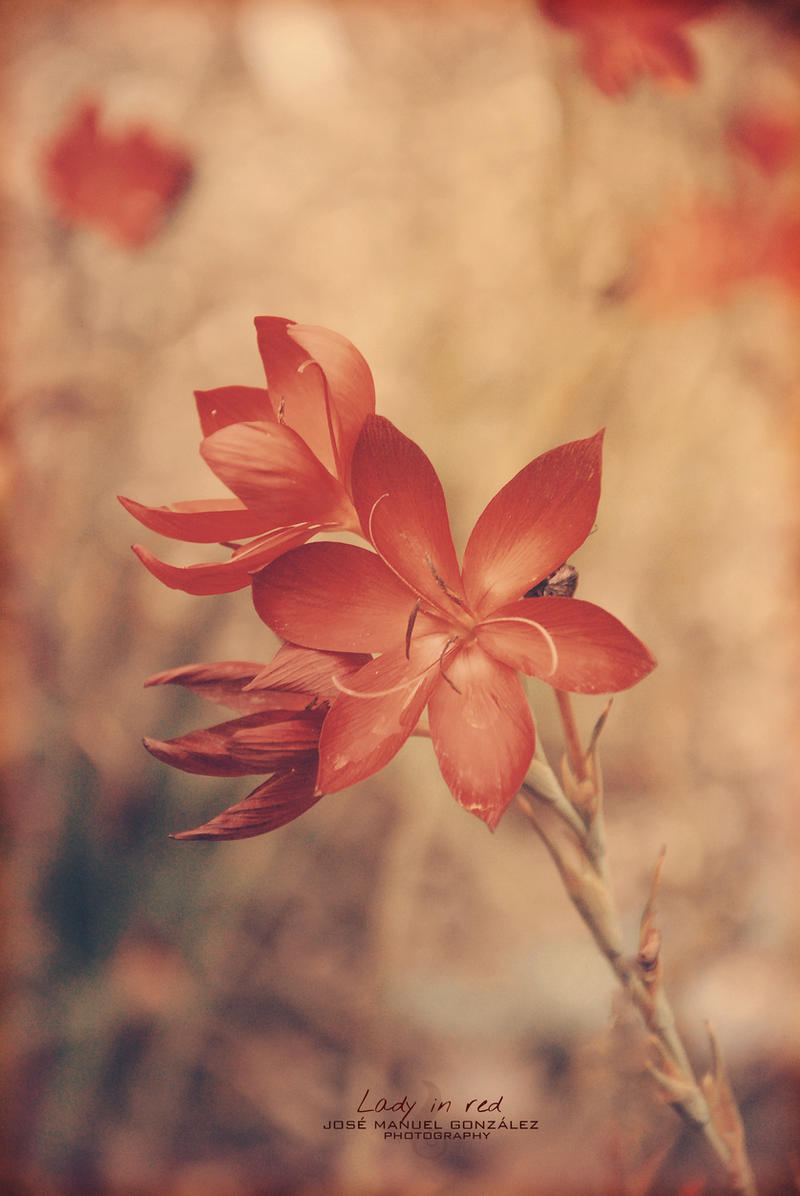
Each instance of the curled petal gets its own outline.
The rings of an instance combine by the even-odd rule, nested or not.
[[[648,649],[616,618],[598,606],[575,598],[543,597],[522,600],[502,608],[481,624],[476,635],[484,651],[518,671],[541,678],[554,688],[580,693],[612,693],[629,688],[648,674],[656,663]],[[534,619],[550,636],[557,652],[557,663],[554,669],[551,654],[542,636],[519,619]]]
[[[364,530],[393,571],[417,593],[448,615],[464,605],[464,594],[442,487],[430,461],[416,444],[401,433],[385,417],[369,416],[365,422],[355,448],[352,467],[353,498]]]
[[[294,766],[316,751],[322,716],[321,712],[275,710],[256,713],[180,736],[168,741],[145,739],[143,744],[151,754],[163,762],[189,773],[216,776],[237,776],[276,771]]]
[[[391,760],[415,728],[432,690],[442,680],[438,671],[438,662],[446,642],[442,636],[431,636],[416,640],[411,650],[411,659],[406,659],[404,650],[388,653],[371,662],[347,681],[347,688],[333,704],[324,722],[320,739],[320,759],[318,789],[322,792],[332,792],[345,788],[378,772]]]
[[[194,393],[203,436],[207,437],[224,427],[236,423],[259,422],[275,422],[275,415],[270,403],[268,391],[264,388],[235,385],[231,385],[206,391],[198,390]]]
[[[253,572],[272,561],[286,550],[303,543],[325,527],[303,523],[293,527],[279,528],[254,540],[234,553],[228,561],[184,566],[174,566],[160,560],[142,545],[133,545],[133,551],[145,566],[156,578],[169,587],[194,595],[209,595],[231,592],[249,586]]]
[[[315,762],[277,774],[257,787],[246,798],[206,823],[192,830],[172,834],[170,838],[185,840],[233,840],[251,837],[274,830],[292,821],[312,807],[321,798],[314,791],[316,771]]]
[[[339,334],[318,326],[295,324],[288,327],[287,335],[307,352],[310,358],[319,365],[326,378],[338,445],[338,454],[341,464],[340,477],[345,486],[349,485],[350,464],[355,444],[365,419],[375,408],[375,394],[373,378],[367,362],[351,342]]]
[[[323,374],[318,370],[302,369],[308,359],[308,352],[289,335],[295,323],[279,317],[256,317],[255,322],[259,350],[264,367],[272,407],[278,418],[301,438],[311,452],[332,475],[338,472],[332,433],[333,429],[328,391]]]
[[[275,527],[306,521],[324,522],[356,530],[357,524],[353,508],[341,485],[311,452],[302,438],[287,425],[263,423],[231,424],[202,441],[200,452],[210,468],[248,508],[264,517]]]
[[[562,445],[535,458],[498,492],[478,519],[466,547],[463,566],[464,582],[470,604],[482,615],[522,595],[563,563],[583,542],[594,524],[600,494],[602,431],[590,438]]]
[[[298,646],[292,643],[285,643],[279,650],[271,663],[264,667],[260,667],[247,685],[247,692],[244,696],[256,701],[271,691],[286,698],[290,693],[303,697],[307,702],[310,694],[317,701],[332,701],[340,691],[336,685],[336,680],[343,680],[368,663],[371,658],[366,654],[323,651]]]
[[[403,644],[406,629],[416,596],[399,580],[376,554],[366,549],[343,543],[317,542],[284,554],[253,577],[253,594],[256,611],[265,622],[284,639],[306,647],[343,652],[380,652]]]
[[[493,829],[522,784],[535,749],[535,732],[529,706],[520,682],[513,670],[489,656],[478,645],[474,644],[459,651],[445,668],[450,684],[438,684],[431,695],[429,706],[431,736],[443,777],[457,801]]]
[[[146,527],[162,535],[187,542],[204,543],[225,543],[255,536],[266,530],[264,517],[249,510],[237,499],[182,502],[167,506],[149,507],[122,496],[117,496],[125,509]]]

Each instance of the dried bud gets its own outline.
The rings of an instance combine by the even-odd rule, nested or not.
[[[572,597],[577,587],[578,581],[578,571],[570,564],[564,563],[548,576],[531,588],[524,596],[528,598],[547,596]]]
[[[658,929],[649,924],[646,929],[643,926],[637,958],[637,964],[644,981],[648,986],[657,983],[660,972],[660,957],[661,935]]]

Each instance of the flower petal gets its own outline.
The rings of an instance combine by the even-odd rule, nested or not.
[[[248,662],[227,661],[215,663],[199,663],[161,672],[150,677],[145,683],[146,687],[169,684],[183,687],[214,703],[225,705],[247,714],[265,708],[269,699],[273,696],[277,704],[280,700],[285,704],[289,694],[278,694],[274,695],[244,689],[263,672],[264,665]],[[307,700],[307,696],[297,695],[299,707]]]
[[[470,604],[482,615],[522,595],[563,563],[583,542],[593,526],[600,494],[602,438],[601,430],[594,437],[565,444],[541,455],[528,464],[493,498],[477,521],[465,550],[463,570],[465,587]]]
[[[285,699],[291,694],[308,700],[311,694],[317,700],[332,701],[340,692],[333,679],[345,680],[372,659],[366,654],[323,651],[298,646],[292,643],[284,643],[270,664],[259,668],[247,686],[247,692],[243,697],[251,695],[254,702],[271,691]]]
[[[375,393],[373,377],[365,359],[350,341],[339,334],[318,326],[295,324],[287,327],[287,335],[307,352],[311,359],[319,365],[327,380],[329,399],[335,419],[341,472],[340,477],[347,488],[349,484],[350,465],[356,441],[366,417],[375,410]]]
[[[434,747],[443,777],[457,801],[493,829],[522,784],[535,749],[535,732],[529,706],[519,679],[512,670],[486,654],[478,645],[473,644],[456,652],[451,663],[445,663],[444,670],[451,684],[437,684],[429,701],[430,728]]]
[[[253,577],[253,597],[257,614],[282,638],[309,648],[342,652],[378,652],[402,646],[416,597],[391,571],[375,553],[354,545],[324,541],[304,546],[283,555]]]
[[[207,437],[224,427],[234,423],[247,422],[275,422],[276,418],[270,403],[269,394],[266,389],[239,385],[231,385],[204,391],[197,389],[194,393],[203,436]]]
[[[330,413],[325,383],[319,371],[302,368],[308,360],[308,352],[288,335],[295,322],[278,317],[257,317],[254,321],[257,333],[258,345],[264,368],[272,407],[279,419],[301,437],[312,453],[332,474],[337,475],[337,464],[334,451]]]
[[[272,771],[300,763],[312,753],[316,754],[322,722],[325,712],[322,708],[306,709],[301,711],[277,710],[270,712],[258,721],[255,717],[250,721],[245,719],[239,720],[239,726],[232,731],[231,749],[235,757],[244,764],[251,764],[254,771]]]
[[[119,500],[126,510],[145,526],[162,535],[187,542],[204,543],[223,543],[252,537],[264,531],[265,520],[263,515],[252,512],[236,499],[182,502],[168,506],[150,507],[119,495]]]
[[[163,762],[188,773],[216,776],[236,776],[270,772],[295,766],[316,751],[322,716],[320,711],[297,711],[275,710],[256,713],[188,733],[167,741],[145,738],[144,745],[151,754]]]
[[[373,415],[366,419],[355,448],[352,467],[353,496],[362,527],[391,568],[416,592],[445,613],[450,614],[464,603],[464,594],[442,487],[432,465],[420,448],[383,417]]]
[[[316,766],[316,762],[275,775],[260,785],[244,799],[205,824],[192,830],[173,834],[170,838],[182,840],[233,840],[251,837],[274,830],[290,822],[311,808],[321,798],[314,791]]]
[[[440,634],[417,639],[411,647],[411,660],[405,658],[404,650],[387,653],[370,662],[347,682],[348,690],[337,698],[325,719],[320,738],[319,792],[332,792],[345,788],[378,772],[391,760],[415,728],[432,690],[440,680],[437,664],[446,640]]]
[[[655,667],[655,660],[647,648],[616,618],[598,606],[575,598],[543,597],[522,600],[501,609],[480,625],[476,634],[481,647],[497,659],[526,674],[539,677],[555,688],[579,693],[612,693],[628,688],[642,679]],[[557,654],[557,664],[553,669],[553,656],[544,636],[529,621],[538,623],[550,638]]]
[[[294,527],[279,528],[254,540],[234,553],[228,561],[186,566],[174,566],[160,560],[140,544],[132,546],[134,552],[149,571],[166,586],[194,595],[208,595],[232,592],[249,585],[254,571],[269,563],[286,550],[302,544],[318,531],[325,530],[323,526],[304,523]]]
[[[353,508],[341,485],[318,460],[298,434],[286,425],[260,422],[232,424],[217,431],[201,443],[200,452],[212,470],[248,508],[266,518],[276,527],[304,521],[326,522],[354,530],[358,527]]]

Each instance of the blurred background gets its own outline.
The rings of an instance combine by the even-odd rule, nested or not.
[[[350,337],[372,365],[380,410],[426,449],[445,484],[458,546],[495,490],[540,451],[607,427],[603,495],[596,529],[577,556],[581,596],[609,608],[649,644],[660,666],[641,686],[617,698],[602,742],[612,874],[632,950],[659,849],[667,848],[658,904],[667,985],[699,1074],[710,1066],[706,1021],[713,1025],[739,1098],[762,1193],[796,1191],[799,1165],[796,761],[800,91],[797,6],[745,3],[654,8],[663,13],[684,70],[651,69],[650,30],[596,29],[580,3],[420,1],[39,2],[3,8],[4,373],[0,484],[4,492],[3,767],[8,780],[3,847],[5,1180],[8,1193],[149,1196],[390,1193],[622,1194],[724,1192],[724,1183],[643,1074],[646,1045],[528,822],[511,809],[494,835],[453,803],[425,741],[415,741],[374,781],[324,800],[298,821],[268,836],[230,844],[174,843],[167,833],[195,826],[248,793],[248,782],[184,776],[149,758],[139,742],[219,721],[199,698],[141,688],[149,674],[196,661],[270,659],[276,642],[251,611],[248,592],[200,599],[163,588],[131,555],[134,540],[178,564],[201,555],[141,529],[116,502],[118,492],[153,505],[223,492],[200,459],[193,389],[264,382],[251,320],[264,313],[327,326]],[[434,1101],[498,1100],[508,1121],[538,1119],[538,1132],[498,1131],[487,1141],[385,1141],[380,1131],[324,1130],[329,1120],[353,1118],[367,1088],[371,1099]],[[550,692],[531,687],[540,738],[556,764],[561,751]],[[85,104],[116,149],[101,172]],[[604,699],[580,698],[576,712],[587,734]],[[631,63],[629,75],[595,67]]]

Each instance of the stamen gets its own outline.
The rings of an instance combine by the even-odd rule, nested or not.
[[[413,630],[421,604],[421,599],[417,599],[409,618],[406,631],[405,642],[405,653],[406,659],[410,659],[410,649]]]
[[[389,492],[385,492],[377,498],[373,504],[368,519],[368,535],[371,542],[374,543],[373,526],[373,519],[376,508],[381,501],[389,496]]]
[[[345,685],[334,675],[332,679],[336,688],[346,695],[357,698],[368,699],[383,697],[420,685],[425,674],[434,666],[430,665],[425,668],[422,673],[385,690],[373,690],[366,692],[353,690]]]
[[[459,640],[460,637],[457,635],[450,638],[445,644],[443,648],[438,661],[440,674],[447,683],[457,694],[461,695],[462,691],[456,686],[444,671],[443,661],[445,654],[450,646]]]
[[[285,409],[286,401],[284,396],[281,396],[279,403],[277,415],[277,421],[279,425],[285,424]]]
[[[327,379],[324,371],[319,363],[309,358],[300,365],[297,370],[298,374],[303,373],[308,366],[316,367],[319,372],[323,387],[325,411],[329,434],[337,476],[340,480],[344,478],[344,469],[337,437],[334,425],[334,416]]]
[[[463,610],[464,604],[450,589],[442,577],[438,573],[429,555],[426,552],[425,559],[433,576],[437,583],[451,600]]]
[[[459,637],[455,636],[445,644],[441,654],[437,660],[428,665],[416,676],[383,690],[359,691],[349,688],[334,675],[332,679],[335,687],[343,693],[356,698],[368,699],[386,696],[419,686],[428,672],[438,666],[442,671],[442,658],[449,648]],[[442,672],[444,679],[455,688],[449,678]]]
[[[549,632],[539,623],[534,620],[519,616],[502,616],[497,618],[483,620],[483,626],[487,626],[493,623],[512,622],[516,622],[530,625],[540,632],[544,638],[550,651],[552,663],[549,673],[545,676],[551,676],[555,672],[558,665],[558,653],[554,642]]]

